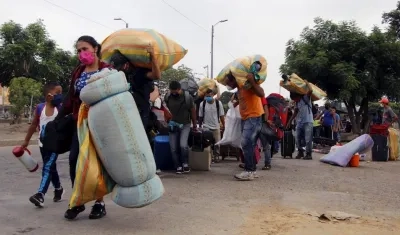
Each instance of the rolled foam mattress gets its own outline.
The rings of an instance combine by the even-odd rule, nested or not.
[[[326,155],[321,158],[320,161],[326,163],[339,166],[346,167],[350,161],[354,154],[358,153],[360,154],[366,152],[372,148],[374,144],[373,140],[372,139],[369,134],[365,134],[361,136],[360,136],[352,141],[338,148],[333,151],[330,152]]]
[[[162,183],[156,175],[156,167],[152,151],[135,102],[129,90],[129,85],[123,72],[119,72],[111,69],[104,69],[94,75],[87,81],[87,85],[83,88],[80,94],[81,100],[90,106],[88,114],[88,123],[91,136],[99,157],[110,177],[115,181],[117,185],[113,192],[113,199],[117,200],[121,206],[130,205],[129,207],[139,207],[159,198],[164,193],[164,188]],[[150,194],[142,191],[149,189],[141,184],[151,185]],[[127,202],[129,197],[131,203],[121,202],[122,199]],[[137,195],[144,195],[137,199]],[[117,190],[122,187],[126,190]]]

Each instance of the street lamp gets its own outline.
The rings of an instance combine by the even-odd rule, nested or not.
[[[114,20],[119,21],[123,21],[125,24],[127,29],[128,27],[128,23],[124,20],[121,18],[114,18]]]
[[[209,78],[209,66],[207,65],[202,68],[206,69],[207,78]]]
[[[214,45],[213,46],[214,42],[214,27],[220,23],[223,23],[228,21],[226,18],[225,20],[221,20],[216,23],[213,26],[212,24],[211,40],[211,78],[215,78],[213,76],[213,55],[214,47],[213,49]]]

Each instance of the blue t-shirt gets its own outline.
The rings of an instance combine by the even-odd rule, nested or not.
[[[334,123],[333,117],[329,110],[325,110],[324,112],[323,123],[324,126],[332,126]]]
[[[310,96],[306,95],[304,95],[296,105],[296,106],[298,109],[298,113],[296,119],[296,123],[299,124],[309,123],[313,123],[313,120],[312,105]]]

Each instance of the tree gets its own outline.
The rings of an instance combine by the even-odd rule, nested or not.
[[[287,43],[285,64],[280,67],[282,73],[295,73],[320,87],[327,92],[329,100],[343,101],[346,106],[353,126],[353,133],[361,133],[361,123],[367,123],[368,115],[368,101],[375,100],[384,93],[391,93],[391,95],[400,97],[400,89],[393,89],[393,85],[400,88],[400,84],[397,78],[400,73],[400,45],[390,34],[382,32],[376,27],[369,36],[359,28],[354,21],[344,22],[337,24],[331,21],[326,21],[317,17],[314,21],[315,25],[313,28],[305,27],[298,41],[292,39]]]
[[[158,85],[160,92],[163,96],[168,89],[168,84],[172,81],[179,81],[185,78],[190,77],[194,77],[193,71],[191,68],[187,67],[184,64],[180,65],[175,69],[176,68],[171,68],[166,70],[162,72],[161,76],[161,80],[160,80]]]
[[[9,98],[10,102],[13,106],[11,108],[11,112],[15,118],[14,118],[13,122],[20,123],[21,118],[21,114],[25,106],[30,105],[31,99],[35,102],[41,95],[41,91],[42,87],[41,83],[33,79],[24,77],[18,77],[12,79],[10,83],[9,90]]]
[[[396,9],[393,10],[389,12],[383,14],[382,19],[383,19],[382,22],[383,23],[388,25],[388,32],[398,38],[400,38],[400,1],[398,1],[397,4]]]
[[[71,72],[77,64],[76,58],[70,53],[57,47],[56,42],[50,39],[42,20],[39,20],[34,23],[30,24],[24,28],[19,24],[12,21],[7,22],[1,25],[0,30],[0,39],[2,42],[0,49],[0,82],[7,87],[13,77],[28,77],[43,83],[47,81],[60,81],[66,91],[67,90],[66,81],[70,79]]]

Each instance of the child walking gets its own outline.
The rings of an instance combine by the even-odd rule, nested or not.
[[[45,85],[43,90],[44,92],[45,102],[37,105],[35,112],[34,118],[21,147],[25,148],[29,145],[30,139],[39,126],[39,135],[44,129],[45,125],[49,122],[54,120],[58,113],[58,108],[62,101],[62,87],[58,83],[52,82]],[[47,192],[50,182],[52,183],[55,189],[54,193],[53,202],[59,202],[62,198],[63,193],[64,195],[64,190],[61,185],[59,176],[57,171],[56,162],[58,154],[50,152],[44,149],[42,144],[39,139],[39,146],[43,162],[42,177],[38,192],[29,198],[30,202],[39,207],[43,207],[44,203],[44,197]]]

